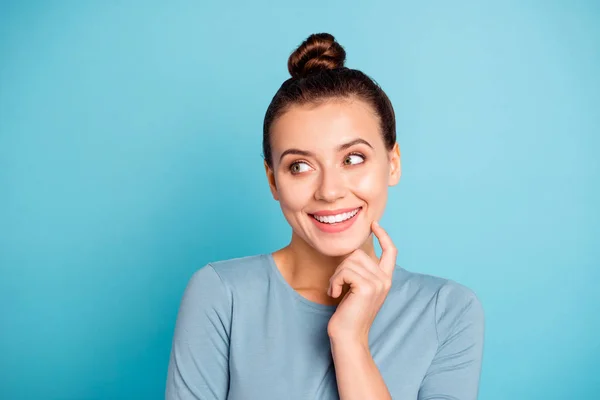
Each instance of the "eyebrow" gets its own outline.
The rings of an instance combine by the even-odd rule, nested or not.
[[[293,149],[288,149],[283,152],[280,157],[280,162],[286,155],[291,154],[299,155],[308,157],[311,156],[315,156],[312,152],[304,150],[297,149],[291,148]],[[342,151],[347,149],[357,144],[364,144],[368,146],[373,149],[373,146],[365,140],[360,138],[356,139],[342,145],[338,146],[337,151]]]

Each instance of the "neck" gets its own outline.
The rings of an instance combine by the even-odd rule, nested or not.
[[[343,260],[349,256],[349,254],[338,256],[329,256],[321,253],[307,243],[293,232],[290,244],[274,253],[275,258],[279,268],[288,282],[295,290],[303,292],[316,292],[325,295],[329,287],[329,280]],[[373,241],[373,235],[371,235],[360,248],[360,249],[377,261]],[[333,300],[339,302],[343,297],[343,295]],[[345,287],[343,294],[345,294],[349,288]]]

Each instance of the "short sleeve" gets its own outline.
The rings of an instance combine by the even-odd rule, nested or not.
[[[229,388],[229,346],[231,314],[231,299],[223,282],[212,266],[208,264],[197,271],[190,280],[184,292],[177,317],[169,362],[165,395],[167,400],[226,400]]]
[[[484,332],[484,313],[480,301],[470,289],[455,282],[449,281],[438,291],[436,305],[436,325],[438,336],[438,349],[424,378],[418,396],[418,400],[477,400],[479,385],[483,352]]]

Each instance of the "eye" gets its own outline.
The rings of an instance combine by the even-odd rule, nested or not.
[[[365,156],[359,153],[350,153],[344,160],[344,164],[346,165],[350,165],[359,164],[365,161]]]
[[[298,161],[293,163],[292,163],[289,168],[292,173],[295,174],[301,173],[304,172],[310,168],[306,162]],[[303,170],[302,166],[306,166],[305,167]]]

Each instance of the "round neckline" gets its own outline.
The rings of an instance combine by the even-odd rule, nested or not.
[[[336,309],[338,305],[327,305],[315,302],[308,299],[298,293],[286,280],[278,268],[276,264],[272,253],[264,254],[267,259],[270,266],[274,274],[288,292],[293,296],[295,300],[309,307],[314,310],[327,313],[333,313]]]

